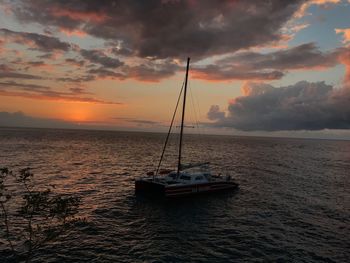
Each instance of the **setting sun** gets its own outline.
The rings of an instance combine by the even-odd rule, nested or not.
[[[90,105],[85,103],[75,103],[70,104],[67,103],[66,107],[62,108],[61,111],[62,118],[66,121],[75,122],[82,122],[91,121],[92,116],[91,112],[90,108],[89,110]]]

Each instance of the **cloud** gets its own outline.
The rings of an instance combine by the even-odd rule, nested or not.
[[[208,118],[216,121],[210,125],[217,127],[229,127],[245,131],[266,131],[301,130],[345,129],[350,129],[350,87],[345,87],[337,89],[323,82],[311,83],[302,81],[290,86],[277,88],[267,84],[248,83],[243,87],[245,96],[238,97],[230,101],[227,112],[220,111],[217,106],[212,106],[208,113]]]
[[[37,76],[29,74],[20,73],[14,72],[4,71],[0,71],[0,78],[8,78],[25,79],[42,79],[42,77]]]
[[[284,25],[300,8],[304,1],[300,0],[286,1],[275,0],[269,1],[231,1],[227,0],[219,1],[206,0],[200,1],[192,0],[166,1],[162,0],[152,1],[88,1],[84,0],[70,1],[48,1],[20,0],[11,5],[11,10],[19,20],[26,23],[31,22],[36,22],[43,25],[72,31],[78,30],[107,41],[121,43],[126,50],[131,50],[130,54],[136,54],[140,57],[169,58],[185,58],[189,56],[196,58],[202,58],[213,55],[236,51],[245,48],[253,47],[281,40],[283,36],[280,31]],[[45,12],[38,12],[38,10],[45,10]]]
[[[339,58],[340,62],[344,64],[346,70],[344,80],[344,84],[350,86],[350,50],[348,47],[347,49],[343,49],[343,51],[340,55]]]
[[[157,125],[161,123],[158,122],[147,120],[133,119],[135,120],[129,120],[129,122],[131,122],[143,125]]]
[[[0,82],[0,96],[5,96],[20,97],[29,99],[46,100],[53,101],[76,102],[86,103],[103,104],[110,104],[119,105],[123,104],[119,102],[105,101],[90,97],[82,97],[76,95],[89,94],[89,93],[78,92],[78,90],[73,88],[70,89],[70,92],[61,92],[52,90],[50,87],[40,85],[32,84],[27,84],[12,82]]]
[[[39,69],[46,71],[53,71],[54,69],[54,65],[46,63],[46,62],[42,60],[38,61],[24,61],[20,58],[18,58],[15,60],[9,62],[11,63],[9,64],[18,66],[17,69],[27,71],[34,68]]]
[[[329,8],[333,5],[338,4],[343,0],[308,0],[310,1],[305,1],[301,6],[299,10],[296,12],[295,17],[300,18],[306,15],[307,14],[306,12],[309,7],[313,5],[317,5],[322,7],[325,8]]]
[[[65,59],[65,61],[66,63],[77,67],[81,67],[85,65],[85,61],[83,60],[79,60],[72,58],[69,58]]]
[[[6,50],[4,46],[5,46],[5,41],[1,39],[0,40],[0,54],[5,53]]]
[[[52,101],[73,102],[85,103],[102,104],[118,105],[122,105],[122,103],[109,101],[105,101],[93,98],[87,97],[79,97],[74,95],[76,94],[72,93],[67,95],[65,93],[55,92],[50,92],[34,93],[17,91],[13,91],[1,90],[0,88],[0,96],[4,96],[19,97],[28,99],[43,100]]]
[[[323,67],[331,67],[337,65],[337,58],[339,51],[337,50],[329,52],[321,52],[314,43],[307,43],[298,46],[269,53],[242,52],[218,61],[217,64],[225,64],[236,65],[250,70],[267,69],[280,69],[284,70],[297,69],[311,69]]]
[[[87,92],[84,88],[80,87],[72,87],[68,89],[70,90],[70,91],[75,94],[92,94],[91,92]]]
[[[115,117],[112,119],[119,120],[125,122],[134,123],[138,125],[139,126],[164,126],[161,123],[161,122],[154,121],[142,119],[129,118],[125,117]]]
[[[5,127],[29,127],[52,128],[76,128],[80,127],[78,125],[61,120],[55,119],[40,118],[28,116],[26,115],[22,112],[12,112],[14,113],[6,112],[0,112],[0,126]]]
[[[131,78],[141,81],[158,82],[159,80],[173,76],[180,68],[177,64],[172,61],[168,60],[161,60],[159,61],[149,61],[139,65],[127,67],[124,68],[125,75]]]
[[[212,81],[217,81],[240,80],[273,80],[280,79],[284,76],[283,72],[275,70],[271,71],[262,70],[258,71],[247,71],[238,67],[230,66],[209,65],[202,68],[194,68],[190,71],[193,78]]]
[[[129,56],[133,55],[133,51],[131,49],[124,47],[122,43],[118,43],[118,42],[116,43],[111,43],[107,44],[113,47],[110,48],[110,52],[115,55],[120,56]]]
[[[118,59],[116,58],[112,58],[107,56],[100,50],[88,50],[82,49],[80,52],[81,55],[86,59],[93,63],[99,64],[107,68],[117,68],[123,65],[124,63]]]
[[[346,44],[350,42],[350,28],[346,28],[342,29],[336,28],[335,30],[336,34],[342,34],[343,38],[343,43]]]
[[[78,30],[73,30],[62,28],[58,29],[64,34],[70,37],[71,36],[76,36],[78,37],[83,38],[87,35],[84,31]]]
[[[212,105],[210,108],[208,113],[207,114],[208,119],[211,120],[218,120],[218,119],[220,120],[225,118],[225,112],[220,111],[220,109],[218,105]]]
[[[342,49],[338,49],[328,52],[323,52],[318,49],[313,42],[290,48],[268,53],[246,52],[239,52],[235,54],[219,60],[210,65],[199,67],[198,66],[193,68],[193,74],[195,78],[210,80],[272,80],[282,78],[287,70],[298,70],[303,69],[307,70],[316,69],[322,69],[335,66],[338,62],[338,57],[346,50]]]
[[[172,61],[168,60],[152,60],[150,61],[145,61],[145,63],[133,65],[134,66],[124,65],[119,67],[117,71],[108,67],[105,65],[98,68],[94,68],[87,70],[87,74],[96,78],[107,78],[123,80],[130,78],[135,79],[139,81],[153,82],[157,82],[162,79],[167,78],[174,75],[180,68],[177,64]]]
[[[45,118],[41,118],[28,115],[20,111],[16,112],[8,112],[4,111],[0,113],[0,127],[21,127],[44,128],[73,129],[110,130],[126,130],[131,129],[119,126],[114,122],[90,120],[86,121],[79,121],[79,123],[76,123],[59,119]],[[143,120],[131,119],[129,120],[134,120],[137,125],[136,126],[140,128],[140,131],[144,131],[145,127],[146,129],[154,127],[157,129],[162,128],[155,123],[147,123],[146,119],[144,124]]]
[[[15,72],[13,68],[6,64],[0,64],[0,79],[7,78],[23,79],[34,80],[39,80],[43,79],[42,77],[30,74]],[[37,63],[29,62],[29,64],[27,65],[38,66]],[[21,59],[20,62],[13,62],[12,64],[22,63]]]
[[[306,1],[300,0],[285,1],[275,0],[265,2],[257,0],[247,1],[239,0],[235,1],[189,0],[166,1],[162,0],[146,1],[94,1],[90,0],[56,1],[17,0],[16,4],[9,2],[13,14],[22,23],[39,23],[51,32],[47,37],[52,38],[52,34],[59,32],[77,32],[81,35],[88,34],[103,40],[104,49],[85,49],[73,48],[82,58],[67,58],[65,62],[80,68],[92,79],[107,78],[122,80],[130,78],[142,81],[156,82],[174,75],[179,69],[178,62],[190,56],[194,62],[216,55],[232,54],[223,60],[208,65],[209,60],[192,67],[191,73],[194,78],[219,81],[239,80],[262,81],[281,79],[289,70],[304,69],[320,69],[334,66],[337,62],[335,51],[321,52],[313,43],[309,43],[280,51],[267,53],[251,52],[252,48],[278,44],[308,25],[304,22],[296,23],[294,18]],[[63,81],[82,82],[84,77],[75,77],[71,75],[58,78]],[[308,5],[315,4],[323,6],[337,1],[326,0],[322,1],[310,1]],[[53,52],[46,50],[48,59]],[[17,34],[24,35],[23,31]]]
[[[3,35],[7,41],[12,40],[13,42],[29,46],[39,51],[48,52],[57,50],[62,51],[66,51],[70,50],[71,46],[69,43],[63,42],[57,38],[40,34],[34,33],[20,32],[12,31],[1,27],[0,31],[0,35]]]
[[[67,82],[76,83],[85,82],[95,80],[95,77],[91,75],[86,75],[84,76],[67,77],[60,77],[55,79],[58,81]]]
[[[46,90],[50,90],[50,88],[46,86],[39,85],[33,84],[27,84],[17,83],[13,81],[9,81],[7,82],[0,82],[0,87],[12,87],[19,88],[23,90],[31,90],[29,91],[37,90],[41,91]]]
[[[125,79],[126,77],[124,74],[117,72],[114,71],[109,69],[106,69],[102,67],[95,69],[91,69],[86,72],[95,78],[97,77],[99,78],[106,79],[104,78],[119,79]]]

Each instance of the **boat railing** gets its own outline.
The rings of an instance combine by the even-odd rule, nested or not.
[[[200,163],[196,163],[182,164],[181,166],[181,170],[185,170],[193,168],[208,168],[208,164],[209,166],[210,162],[202,162]]]

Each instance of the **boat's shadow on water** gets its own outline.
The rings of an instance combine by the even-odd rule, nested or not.
[[[190,219],[192,214],[196,213],[197,215],[202,214],[208,215],[217,213],[221,209],[222,209],[233,204],[235,199],[239,193],[239,188],[233,191],[207,194],[202,194],[193,196],[189,196],[173,198],[155,197],[157,196],[134,195],[130,197],[131,205],[131,209],[134,209],[140,212],[144,210],[145,214],[139,216],[149,216],[148,212],[151,211],[151,217],[158,213],[160,215],[164,214],[169,215],[188,217]]]
[[[188,204],[194,204],[201,203],[203,206],[203,202],[218,202],[227,201],[227,199],[231,199],[236,196],[239,192],[239,188],[231,191],[212,193],[206,193],[172,198],[166,197],[161,197],[154,195],[134,195],[130,198],[134,200],[135,203],[147,205],[175,205],[173,206]]]

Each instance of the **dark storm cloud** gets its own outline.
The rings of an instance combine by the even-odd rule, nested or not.
[[[312,83],[303,81],[290,86],[277,88],[267,84],[248,84],[242,89],[246,96],[236,98],[230,102],[226,114],[217,107],[213,105],[208,113],[208,118],[212,120],[216,120],[212,125],[216,127],[230,127],[245,131],[267,131],[290,130],[311,130],[334,129],[350,129],[350,87],[344,87],[340,89],[336,89],[322,82]]]
[[[57,38],[40,34],[35,33],[19,32],[13,31],[6,29],[2,28],[1,30],[0,28],[0,35],[4,36],[4,37],[9,39],[16,43],[20,43],[21,44],[30,46],[35,49],[46,52],[55,51],[53,50],[68,51],[71,47],[70,43],[63,42]]]
[[[37,22],[45,26],[50,26],[72,30],[81,30],[93,36],[107,40],[121,43],[124,49],[136,54],[141,57],[172,58],[184,58],[188,56],[196,58],[202,58],[212,55],[236,51],[243,48],[258,46],[277,41],[284,37],[279,31],[301,6],[304,1],[300,0],[242,1],[234,1],[224,0],[220,1],[206,0],[200,1],[192,0],[166,1],[162,0],[142,1],[133,0],[129,1],[116,0],[111,1],[78,0],[74,1],[20,0],[13,4],[11,9],[19,20],[23,22]]]
[[[233,55],[217,61],[213,64],[200,67],[193,67],[194,76],[199,79],[216,80],[272,80],[282,78],[287,70],[314,69],[321,69],[335,66],[338,62],[338,57],[345,52],[345,48],[336,49],[330,52],[323,52],[318,49],[313,42],[275,52],[265,53],[265,54],[253,52],[240,52]]]
[[[81,51],[80,49],[80,54],[86,59],[93,63],[99,64],[107,68],[116,68],[122,66],[124,63],[120,61],[120,60],[116,58],[112,58],[105,55],[102,51],[98,50],[88,50],[82,49]]]
[[[167,78],[174,75],[180,68],[178,65],[173,62],[169,60],[161,60],[159,61],[149,61],[139,65],[128,67],[128,66],[124,68],[124,72],[125,71],[127,76],[141,81],[147,81],[156,82],[164,78]]]

